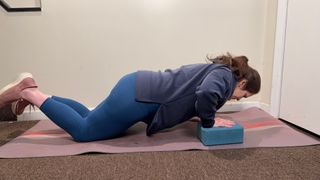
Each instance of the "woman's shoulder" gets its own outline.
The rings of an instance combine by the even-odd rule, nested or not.
[[[199,64],[194,64],[184,65],[180,68],[186,70],[196,69],[198,71],[204,71],[208,72],[215,71],[219,71],[227,73],[231,73],[232,72],[230,68],[227,65],[215,63],[197,63]]]

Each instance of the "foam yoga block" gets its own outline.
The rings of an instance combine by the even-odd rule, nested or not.
[[[244,131],[242,126],[238,124],[233,125],[235,126],[229,128],[225,127],[221,127],[203,128],[200,123],[198,123],[197,132],[198,137],[204,145],[208,146],[211,145],[219,145],[228,144],[243,143],[243,139]]]

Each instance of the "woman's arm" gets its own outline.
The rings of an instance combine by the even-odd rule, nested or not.
[[[201,122],[203,127],[207,128],[211,128],[215,123],[215,114],[220,100],[225,98],[228,88],[231,88],[229,84],[229,80],[231,80],[232,76],[232,72],[227,70],[228,69],[220,68],[214,70],[207,75],[201,84],[197,87],[196,94],[197,100],[195,105],[199,118],[200,116]],[[219,119],[219,123],[221,122]]]

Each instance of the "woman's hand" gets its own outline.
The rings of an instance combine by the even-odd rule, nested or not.
[[[214,127],[231,127],[236,124],[233,122],[233,121],[217,117],[215,119]]]

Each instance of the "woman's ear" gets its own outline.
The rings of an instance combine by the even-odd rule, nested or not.
[[[245,88],[248,81],[249,80],[243,79],[239,81],[238,86],[239,88],[243,90]]]

